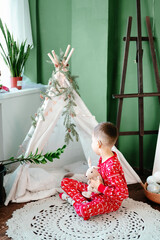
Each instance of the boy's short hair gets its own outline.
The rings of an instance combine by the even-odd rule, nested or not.
[[[117,128],[113,123],[109,122],[101,122],[103,123],[99,123],[94,129],[94,135],[98,140],[102,141],[102,143],[107,145],[112,146],[116,143],[118,136],[118,130]]]

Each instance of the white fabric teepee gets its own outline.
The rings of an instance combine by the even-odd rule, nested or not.
[[[159,130],[158,135],[156,149],[154,162],[153,169],[152,175],[153,174],[158,171],[160,171],[160,124],[159,126]]]
[[[65,173],[63,170],[65,165],[76,162],[80,164],[77,168],[81,168],[85,160],[90,156],[92,161],[92,165],[97,165],[98,161],[98,157],[93,152],[91,148],[91,141],[93,129],[98,123],[93,115],[89,111],[82,100],[74,89],[73,91],[74,99],[76,105],[74,109],[76,116],[73,117],[72,120],[76,126],[76,130],[79,136],[79,142],[71,142],[67,147],[60,160],[56,160],[52,163],[43,164],[43,168],[38,168],[32,165],[27,164],[25,165],[20,165],[11,175],[5,187],[6,189],[7,197],[4,205],[8,205],[9,201],[22,202],[39,199],[56,194],[56,189],[60,186],[60,182]],[[63,123],[64,118],[62,115],[66,103],[64,95],[55,96],[51,87],[48,95],[50,96],[45,99],[41,108],[43,111],[43,116],[39,116],[37,120],[36,129],[32,126],[21,147],[21,151],[24,151],[26,157],[30,152],[35,153],[37,148],[39,152],[55,151],[58,148],[64,145],[64,141],[65,129]],[[120,151],[114,146],[112,150],[116,152],[124,170],[125,176],[128,184],[139,182],[141,182],[140,178],[128,163]],[[62,72],[58,71],[54,74],[54,79],[57,80],[61,87],[66,87],[70,84],[65,76]],[[56,66],[58,65],[58,60],[49,55]],[[63,61],[63,65],[67,66],[68,57],[65,63]],[[52,52],[53,56],[56,53]],[[87,163],[86,168],[87,170]]]

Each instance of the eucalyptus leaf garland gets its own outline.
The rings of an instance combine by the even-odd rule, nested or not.
[[[69,65],[66,66],[65,69],[62,61],[65,59],[64,54],[62,50],[60,50],[60,56],[57,56],[58,62],[58,68],[55,68],[49,81],[46,91],[41,93],[40,97],[45,101],[46,99],[49,100],[53,101],[53,98],[59,96],[63,95],[64,100],[66,103],[62,116],[64,116],[64,124],[66,131],[65,137],[64,139],[66,144],[69,144],[69,142],[74,140],[74,137],[78,142],[79,136],[76,130],[76,126],[73,122],[73,118],[76,117],[75,109],[76,105],[74,94],[74,90],[76,91],[79,96],[79,87],[76,81],[77,76],[71,76],[71,72],[69,70]],[[43,105],[44,101],[41,107],[40,107],[35,115],[35,118],[31,117],[33,127],[34,125],[35,128],[39,118],[40,117],[45,121]],[[63,87],[59,84],[58,80],[55,78],[55,74],[59,72],[62,73],[66,78],[67,79],[69,84],[67,86]]]

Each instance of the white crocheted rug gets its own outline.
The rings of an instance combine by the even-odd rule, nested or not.
[[[102,215],[93,217],[89,220],[85,221],[75,213],[73,206],[60,200],[58,195],[57,195],[50,198],[26,204],[24,207],[15,211],[12,218],[8,220],[7,224],[9,228],[6,234],[14,240],[86,240],[123,240],[133,240],[137,239],[142,240],[160,240],[160,212],[152,208],[147,204],[133,200],[129,198],[123,202],[123,204],[117,212]]]

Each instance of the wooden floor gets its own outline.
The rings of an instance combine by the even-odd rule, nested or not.
[[[7,206],[0,206],[0,240],[6,240],[10,239],[5,234],[7,228],[6,223],[6,221],[10,218],[11,218],[13,211],[15,211],[15,210],[23,207],[25,205],[23,204],[11,203]],[[145,196],[143,192],[143,189],[141,185],[139,184],[133,184],[128,186],[129,190],[129,197],[135,200],[140,201],[147,203],[153,207],[153,208],[159,210],[160,212],[160,205],[152,202],[148,200]]]

